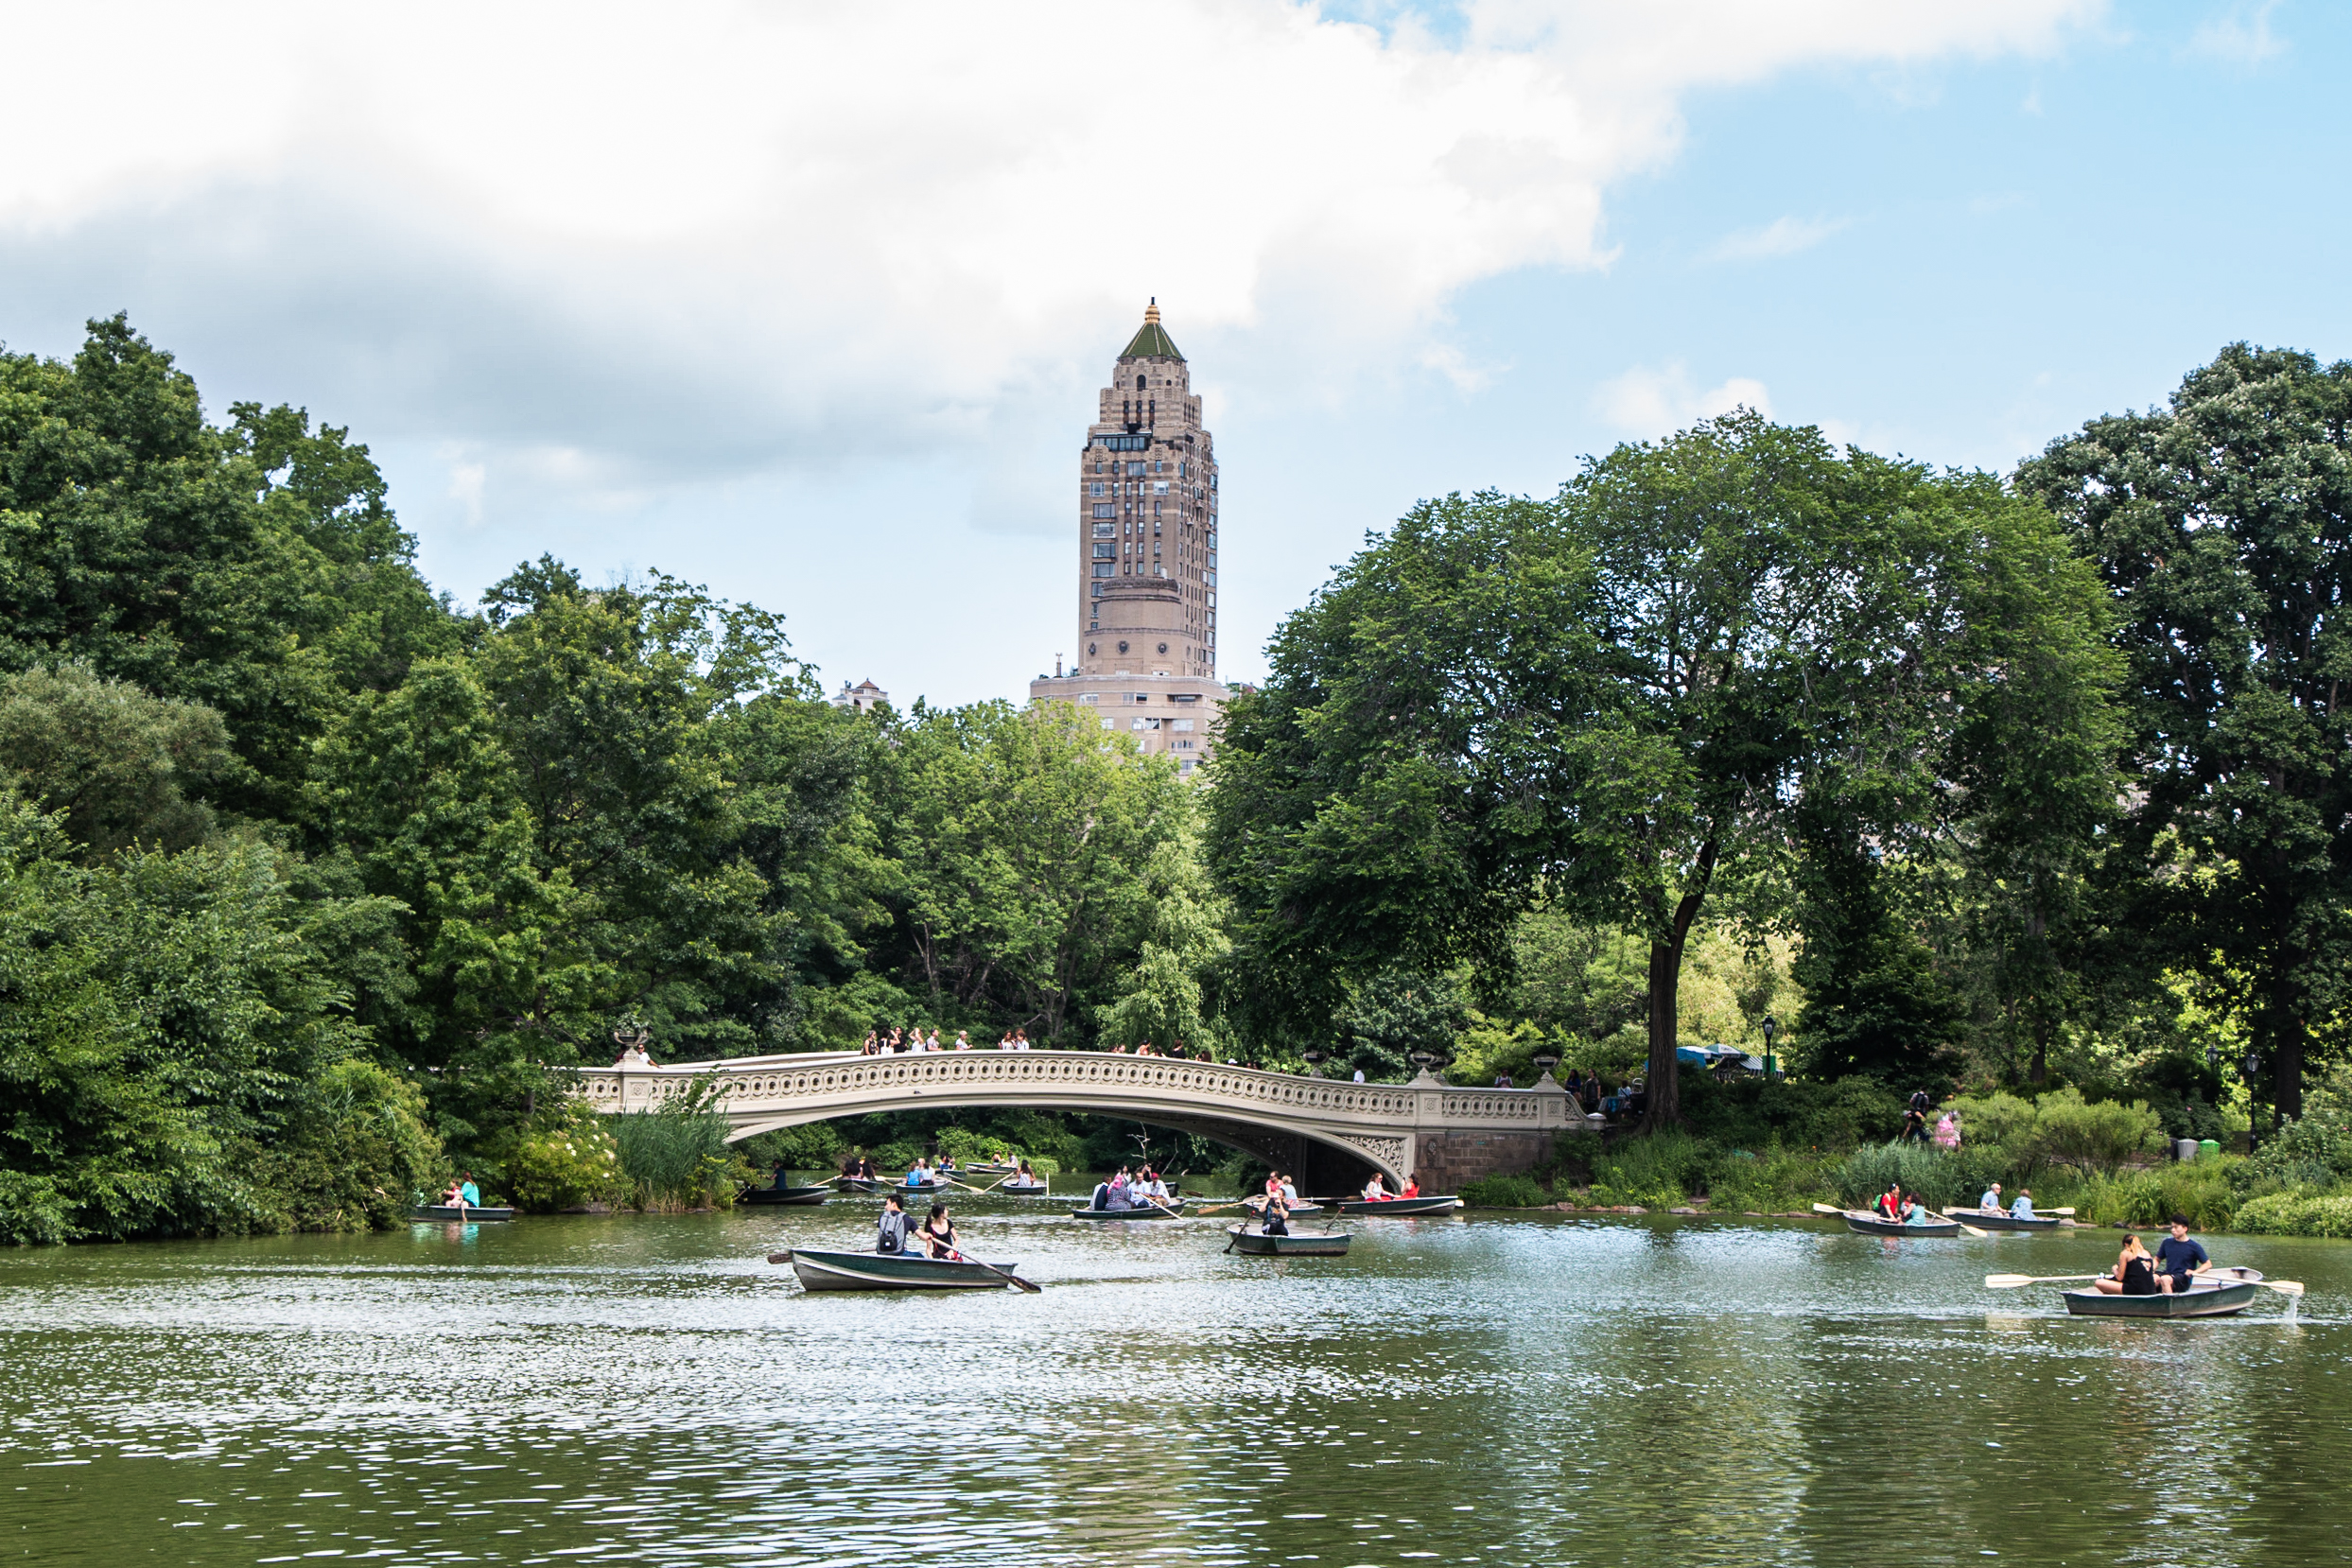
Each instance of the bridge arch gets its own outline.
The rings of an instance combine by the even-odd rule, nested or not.
[[[1398,1178],[1414,1174],[1447,1184],[1494,1169],[1525,1169],[1547,1158],[1557,1133],[1581,1119],[1548,1075],[1532,1089],[1472,1089],[1445,1085],[1427,1073],[1405,1085],[1355,1084],[1217,1064],[1089,1052],[956,1052],[867,1057],[852,1054],[785,1055],[662,1067],[618,1067],[576,1071],[570,1091],[602,1113],[644,1111],[715,1083],[718,1107],[730,1120],[732,1139],[807,1123],[895,1110],[1027,1107],[1106,1115],[1202,1135],[1276,1163],[1303,1170],[1320,1150]]]

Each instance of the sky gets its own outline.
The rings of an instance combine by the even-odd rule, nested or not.
[[[655,568],[784,614],[797,651],[830,687],[871,677],[900,704],[1012,698],[1073,647],[1077,448],[1113,360],[1154,297],[1203,397],[1221,463],[1221,674],[1262,677],[1265,638],[1366,539],[1425,497],[1488,488],[1548,495],[1588,456],[1745,404],[1876,451],[2000,471],[2096,415],[2160,404],[2188,371],[2235,340],[2349,357],[2352,7],[2308,0],[1727,0],[1074,4],[160,6],[0,4],[0,340],[11,352],[70,356],[90,318],[119,312],[195,375],[216,419],[235,401],[296,404],[373,448],[430,580],[466,603],[520,562],[551,552],[597,582]]]

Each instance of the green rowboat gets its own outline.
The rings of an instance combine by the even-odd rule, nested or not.
[[[975,1263],[925,1258],[918,1255],[794,1248],[789,1254],[794,1273],[806,1291],[989,1289],[1008,1288],[1004,1275],[1016,1271],[1016,1263],[991,1263],[986,1269]]]
[[[1351,1233],[1307,1231],[1270,1236],[1243,1225],[1227,1227],[1230,1238],[1227,1251],[1249,1255],[1285,1257],[1345,1255],[1351,1240]]]
[[[1319,1200],[1336,1209],[1341,1214],[1394,1217],[1415,1217],[1447,1213],[1462,1207],[1462,1201],[1457,1195],[1425,1195],[1377,1201],[1347,1198]]]
[[[2069,1315],[2161,1319],[2232,1315],[2249,1305],[2262,1286],[2252,1280],[2211,1286],[2199,1286],[2176,1294],[2111,1295],[2090,1290],[2066,1290],[2062,1292]]]

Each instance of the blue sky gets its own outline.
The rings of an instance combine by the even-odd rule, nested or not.
[[[599,577],[653,566],[779,610],[828,684],[872,676],[902,700],[1007,697],[1071,646],[1071,462],[1109,361],[1154,293],[1207,398],[1224,468],[1223,672],[1251,679],[1265,637],[1364,537],[1423,496],[1462,488],[1549,492],[1580,457],[1746,401],[1877,450],[1999,469],[2097,413],[2160,402],[2185,372],[2237,338],[2349,356],[2342,87],[2352,61],[2352,11],[2311,4],[1734,4],[1292,7],[1205,0],[1131,14],[1037,7],[977,27],[953,8],[514,9],[499,26],[423,6],[359,34],[299,8],[193,31],[167,9],[0,13],[31,90],[0,104],[0,135],[23,154],[0,169],[0,336],[12,350],[69,354],[85,317],[120,309],[198,375],[216,412],[235,398],[300,403],[374,445],[432,580],[463,598],[545,549]],[[74,63],[104,43],[128,111],[93,129]],[[1146,52],[1169,86],[1145,107],[1100,91]],[[1139,162],[1124,122],[1141,113],[1168,150]]]

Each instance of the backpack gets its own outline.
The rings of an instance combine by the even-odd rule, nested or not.
[[[904,1251],[907,1224],[907,1216],[901,1211],[885,1211],[880,1217],[878,1229],[877,1253],[894,1255]]]

